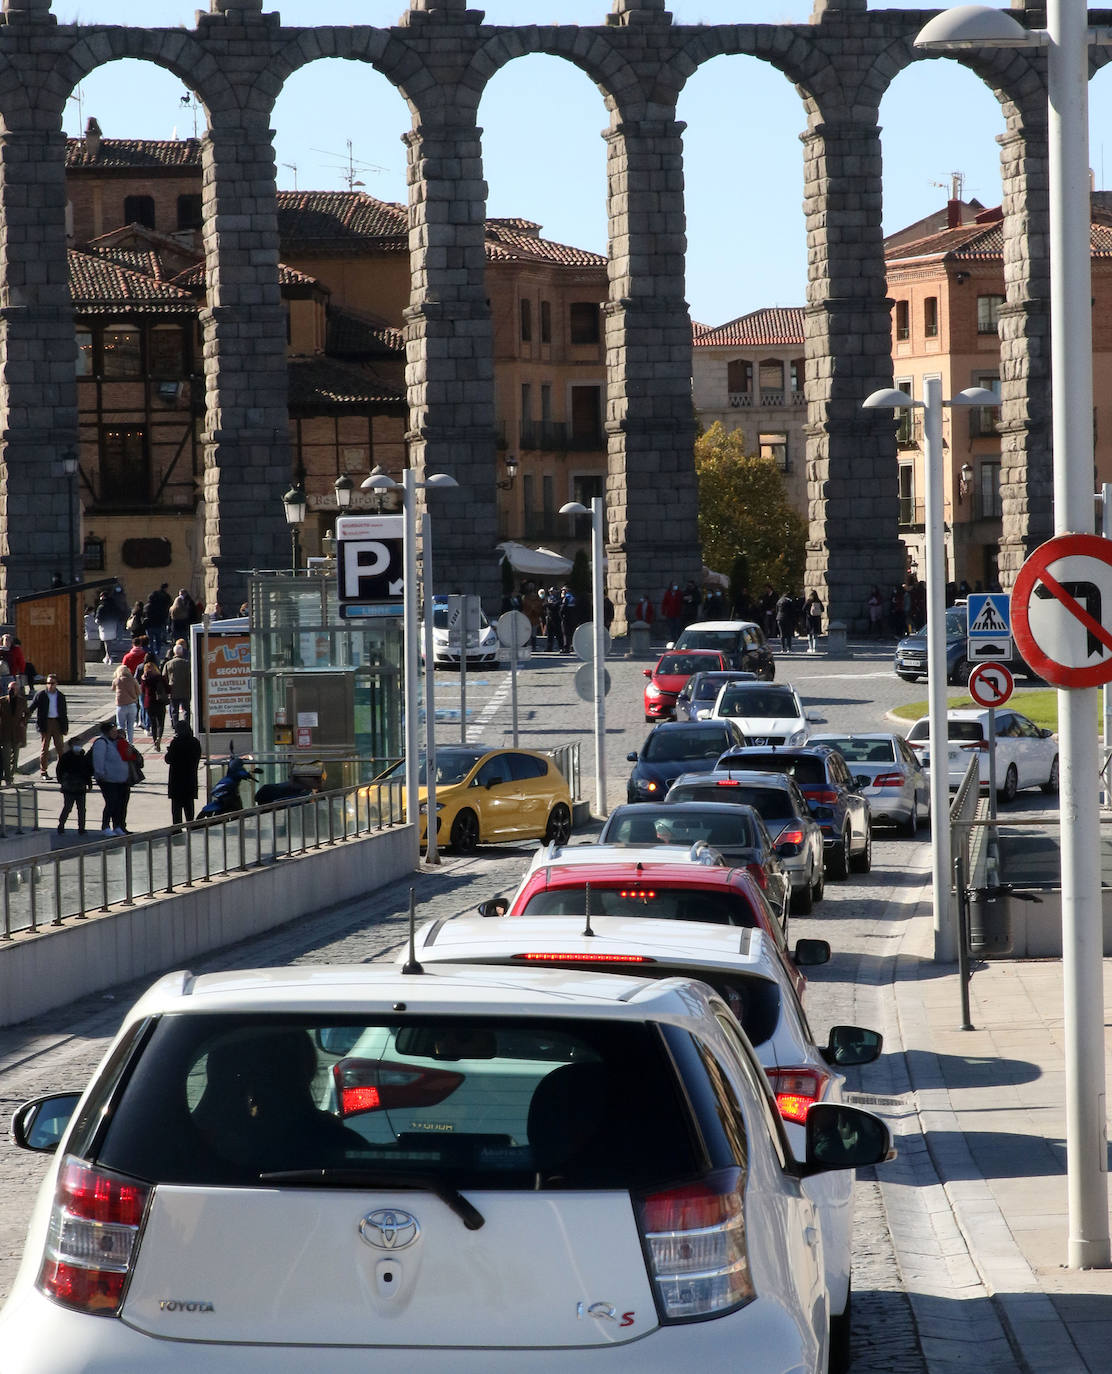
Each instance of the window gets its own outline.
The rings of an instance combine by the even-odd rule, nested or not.
[[[541,411],[541,420],[547,422],[551,420],[552,385],[548,383],[542,383],[540,389]]]
[[[753,375],[753,365],[749,360],[737,359],[727,363],[727,388],[730,393],[748,393],[752,391]]]
[[[153,197],[146,195],[124,197],[124,225],[137,224],[153,230],[155,226],[155,206]]]
[[[140,427],[105,427],[101,432],[100,455],[100,502],[107,505],[142,506],[149,503],[149,469],[145,430]]]
[[[93,355],[93,335],[91,329],[80,327],[76,331],[76,351],[75,374],[79,377],[93,375],[94,368]]]
[[[900,526],[908,526],[916,523],[916,516],[914,494],[914,469],[911,462],[899,463],[898,474],[898,487],[899,505],[898,522]]]
[[[601,421],[601,388],[597,386],[572,386],[571,391],[571,439],[577,448],[597,448],[602,446]]]
[[[184,332],[177,326],[157,326],[150,332],[150,375],[155,378],[180,379],[186,375]]]
[[[786,433],[761,433],[759,437],[759,452],[761,457],[772,459],[781,472],[789,471],[788,444],[788,437]]]
[[[523,298],[520,303],[520,337],[522,342],[530,342],[532,338],[532,322],[531,301]]]
[[[546,300],[542,300],[540,306],[540,319],[541,343],[550,343],[552,334],[551,327],[551,303]]]
[[[571,303],[569,311],[570,343],[580,345],[597,344],[600,340],[600,306],[595,302]]]
[[[1000,311],[1005,302],[1005,297],[1001,295],[979,295],[977,299],[977,329],[979,334],[997,334]]]
[[[977,465],[976,480],[976,501],[975,518],[999,518],[1002,514],[1002,507],[1000,485],[1000,477],[1001,467],[999,462],[981,461]]]
[[[805,389],[805,358],[797,358],[790,361],[790,388],[793,393],[802,394]]]
[[[198,194],[184,194],[177,197],[177,227],[179,231],[199,230],[203,225],[202,202],[202,196]]]
[[[102,335],[102,375],[107,378],[138,377],[142,375],[141,335],[138,327],[123,325],[112,325],[105,328]]]
[[[895,411],[895,417],[897,421],[896,440],[898,447],[911,447],[914,443],[914,417],[915,413],[912,409],[908,408]],[[905,378],[895,380],[895,387],[909,396],[913,396],[913,384],[911,379]]]
[[[909,302],[905,300],[898,300],[895,304],[895,336],[898,341],[908,340],[910,334],[909,317]]]
[[[762,402],[770,399],[774,404],[777,394],[781,399],[784,386],[784,365],[780,360],[768,359],[760,362],[759,366],[758,381]],[[774,393],[773,397],[767,394]]]
[[[1000,414],[999,407],[984,406],[970,408],[970,436],[974,438],[981,437],[992,437],[996,435]],[[973,385],[987,389],[1000,396],[1000,377],[995,374],[981,374],[974,378]]]
[[[936,296],[926,297],[924,304],[924,332],[926,337],[931,338],[938,336],[938,300]]]
[[[530,382],[521,384],[521,417],[523,425],[527,425],[531,422],[532,416],[532,409],[531,386]]]

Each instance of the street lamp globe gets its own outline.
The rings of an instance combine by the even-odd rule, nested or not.
[[[343,510],[348,508],[351,503],[354,484],[350,477],[345,473],[339,476],[334,483],[334,490],[338,509]]]
[[[307,512],[307,497],[300,484],[295,484],[282,497],[287,524],[294,527],[304,522]]]

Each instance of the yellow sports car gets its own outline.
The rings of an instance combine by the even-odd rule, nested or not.
[[[570,835],[572,823],[571,799],[568,785],[553,761],[544,754],[518,749],[491,749],[479,744],[437,747],[436,754],[436,824],[439,845],[448,844],[458,853],[471,853],[478,844],[535,838],[564,845]],[[427,842],[427,764],[422,760],[419,776],[422,847]],[[404,782],[404,759],[377,781]]]

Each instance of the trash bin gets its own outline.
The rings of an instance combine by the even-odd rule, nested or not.
[[[969,939],[970,951],[973,955],[985,957],[1008,954],[1012,949],[1012,903],[1016,901],[1041,903],[1042,898],[1032,891],[1020,891],[1008,883],[990,887],[971,888],[968,893],[969,911]]]

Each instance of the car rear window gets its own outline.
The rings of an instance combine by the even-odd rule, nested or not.
[[[825,770],[822,760],[811,757],[798,757],[776,752],[758,754],[748,753],[724,759],[722,768],[735,767],[755,771],[779,773],[793,778],[802,786],[819,786],[825,783]]]
[[[168,1015],[157,1024],[109,1119],[95,1156],[104,1167],[162,1184],[233,1187],[265,1183],[317,1183],[357,1187],[403,1185],[408,1176],[439,1177],[456,1186],[496,1188],[574,1187],[639,1188],[697,1172],[695,1138],[657,1027],[648,1023],[464,1016],[363,1018],[346,1016]],[[307,1171],[315,1177],[280,1177]]]
[[[837,749],[849,763],[885,763],[897,761],[895,746],[892,741],[845,737],[824,737],[822,742]]]
[[[751,813],[739,807],[736,816],[717,812],[702,814],[687,812],[671,815],[666,811],[652,811],[642,816],[635,814],[639,807],[629,814],[619,817],[612,830],[608,829],[607,842],[626,844],[672,844],[688,846],[701,841],[719,848],[757,847],[759,840]]]
[[[655,918],[756,928],[759,924],[757,914],[742,894],[719,888],[711,889],[654,887],[651,876],[643,875],[627,884],[607,883],[603,885],[597,880],[543,890],[534,894],[520,914],[528,916],[583,916],[588,912],[587,899],[589,891],[589,913],[598,916]]]
[[[668,795],[669,802],[701,801],[706,802],[724,802],[751,806],[765,820],[781,821],[795,815],[789,794],[780,788],[751,786],[739,781],[723,781],[718,783],[685,785],[671,788]]]
[[[965,720],[960,721],[948,720],[947,725],[947,738],[952,741],[981,741],[984,737],[984,730],[982,722]],[[929,739],[929,721],[923,720],[915,722],[908,734],[908,739],[921,740]]]
[[[741,685],[724,689],[718,712],[722,715],[762,718],[795,717],[799,713],[793,693],[789,690]]]
[[[656,670],[657,675],[679,675],[683,674],[692,675],[699,667],[701,663],[705,664],[707,660],[697,655],[681,654],[665,655],[658,663]]]
[[[690,729],[658,730],[652,733],[646,743],[642,757],[645,761],[656,762],[682,761],[688,759],[717,759],[730,742],[725,729],[720,726],[698,726]]]

